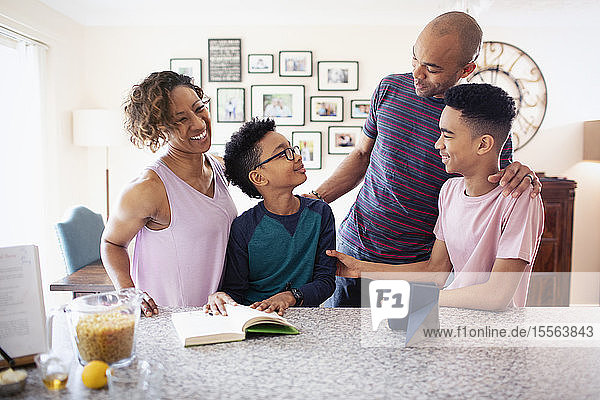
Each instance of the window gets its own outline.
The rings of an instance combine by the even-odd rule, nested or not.
[[[43,238],[44,205],[43,188],[43,176],[42,93],[42,67],[45,57],[45,48],[28,40],[5,36],[0,29],[0,62],[3,72],[0,76],[0,154],[0,246],[6,246],[31,243],[40,245]]]

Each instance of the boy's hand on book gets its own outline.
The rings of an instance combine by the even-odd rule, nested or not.
[[[285,310],[295,304],[296,300],[290,291],[286,291],[277,294],[266,299],[262,301],[253,303],[250,307],[256,309],[260,311],[264,311],[268,313],[272,312],[276,312],[281,316],[283,316]]]
[[[352,278],[360,278],[360,273],[359,260],[353,257],[335,250],[326,250],[326,254],[331,257],[338,258],[336,275],[341,277]]]
[[[223,292],[216,292],[208,296],[208,303],[202,307],[206,313],[212,313],[216,315],[221,314],[225,316],[227,315],[225,304],[238,305],[227,293]]]

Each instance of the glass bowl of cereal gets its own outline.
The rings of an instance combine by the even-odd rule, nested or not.
[[[82,365],[94,360],[99,360],[111,365],[121,366],[129,364],[135,356],[136,329],[140,316],[140,309],[143,292],[134,288],[127,288],[118,291],[87,295],[75,299],[70,303],[58,309],[66,314],[71,334],[74,351]],[[53,321],[49,321],[50,328]],[[51,338],[51,329],[49,333]]]

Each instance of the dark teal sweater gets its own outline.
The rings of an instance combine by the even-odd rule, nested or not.
[[[282,216],[267,212],[263,202],[242,214],[233,221],[227,250],[225,271],[220,290],[224,291],[241,304],[249,305],[283,291],[288,283],[301,290],[304,296],[303,306],[317,306],[330,296],[335,288],[336,259],[326,255],[324,250],[335,249],[335,226],[333,214],[329,206],[323,201],[300,197],[300,208],[295,214]]]

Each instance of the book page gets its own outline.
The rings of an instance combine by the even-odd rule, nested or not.
[[[30,245],[0,248],[0,343],[3,349],[13,358],[40,353],[46,351],[46,319],[43,301],[43,296],[40,273],[38,251],[37,246]]]
[[[280,323],[286,325],[290,325],[288,321],[283,317],[274,312],[268,313],[251,308],[247,306],[239,305],[236,306],[228,304],[225,304],[227,312],[232,318],[241,323],[241,325],[239,329],[243,329],[244,324],[248,321],[252,319],[256,319],[267,322],[271,321],[276,323]]]
[[[244,334],[244,326],[248,321],[253,319],[265,322],[274,322],[286,325],[290,325],[284,318],[275,313],[268,313],[240,305],[234,306],[226,303],[227,316],[219,315],[214,315],[207,313],[202,310],[176,313],[172,314],[172,321],[178,333],[181,338],[198,337],[228,333]]]
[[[198,337],[228,333],[237,333],[243,335],[240,323],[228,316],[216,315],[211,315],[201,310],[177,313],[172,314],[172,321],[180,337],[183,341],[187,338]]]

